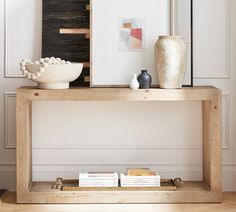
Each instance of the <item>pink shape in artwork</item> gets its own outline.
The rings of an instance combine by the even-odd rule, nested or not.
[[[135,29],[131,29],[131,36],[141,41],[142,41],[142,29],[141,28],[137,28]]]
[[[136,38],[132,36],[130,38],[130,48],[133,49],[141,49],[142,47],[142,41],[141,41]]]

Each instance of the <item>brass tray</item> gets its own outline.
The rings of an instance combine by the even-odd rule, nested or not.
[[[142,191],[146,190],[157,191],[177,191],[179,186],[182,184],[183,184],[183,182],[180,178],[172,179],[161,179],[161,187],[120,187],[122,186],[116,187],[79,187],[79,180],[73,179],[68,180],[64,180],[61,178],[57,178],[57,179],[54,185],[52,185],[52,189],[57,189],[63,191],[109,191]],[[120,186],[120,181],[119,184]]]

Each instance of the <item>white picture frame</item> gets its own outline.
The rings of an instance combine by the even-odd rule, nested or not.
[[[128,87],[133,73],[140,73],[143,69],[147,70],[152,77],[154,87],[158,86],[158,82],[154,58],[154,44],[160,35],[178,35],[182,36],[188,46],[188,62],[184,86],[192,86],[192,0],[119,0],[91,0],[91,8],[90,12],[91,22],[90,62],[90,87]],[[130,44],[128,44],[128,50],[125,48],[120,48],[121,31],[120,22],[126,19],[137,23],[144,22],[144,25],[138,24],[142,30],[142,37],[144,44],[137,45],[143,49],[136,51],[130,48]]]

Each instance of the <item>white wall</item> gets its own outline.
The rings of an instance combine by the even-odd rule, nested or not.
[[[54,180],[57,176],[68,177],[77,177],[77,170],[124,170],[128,167],[135,165],[149,166],[159,171],[163,177],[173,177],[180,176],[184,179],[198,180],[202,178],[201,145],[201,104],[196,102],[188,103],[140,103],[94,102],[70,103],[40,102],[34,103],[33,112],[33,168],[35,180]],[[236,78],[235,73],[236,63],[233,59],[236,55],[236,41],[232,38],[236,37],[236,0],[194,0],[194,85],[215,85],[223,90],[223,173],[225,190],[236,190],[236,146],[235,142],[236,134],[234,127],[236,123],[235,105],[236,101]],[[4,0],[0,0],[0,128],[0,187],[14,189],[15,183],[15,91],[18,86],[31,84],[28,80],[24,79],[18,69],[19,60],[23,57],[35,58],[39,57],[41,41],[41,0],[6,0],[6,28],[4,24]]]

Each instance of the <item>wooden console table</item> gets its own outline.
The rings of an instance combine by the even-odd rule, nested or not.
[[[221,157],[221,91],[213,87],[197,87],[172,90],[153,89],[147,90],[134,90],[123,88],[83,88],[63,90],[41,90],[31,87],[22,87],[17,90],[17,103],[16,107],[17,129],[17,203],[193,203],[222,202]],[[32,182],[32,158],[31,113],[32,101],[88,101],[92,100],[105,101],[202,101],[203,131],[203,181],[199,182],[185,182],[183,186],[177,191],[169,191],[141,190],[115,189],[111,190],[97,189],[85,191],[73,191],[69,192],[57,191],[51,189],[52,182]]]

